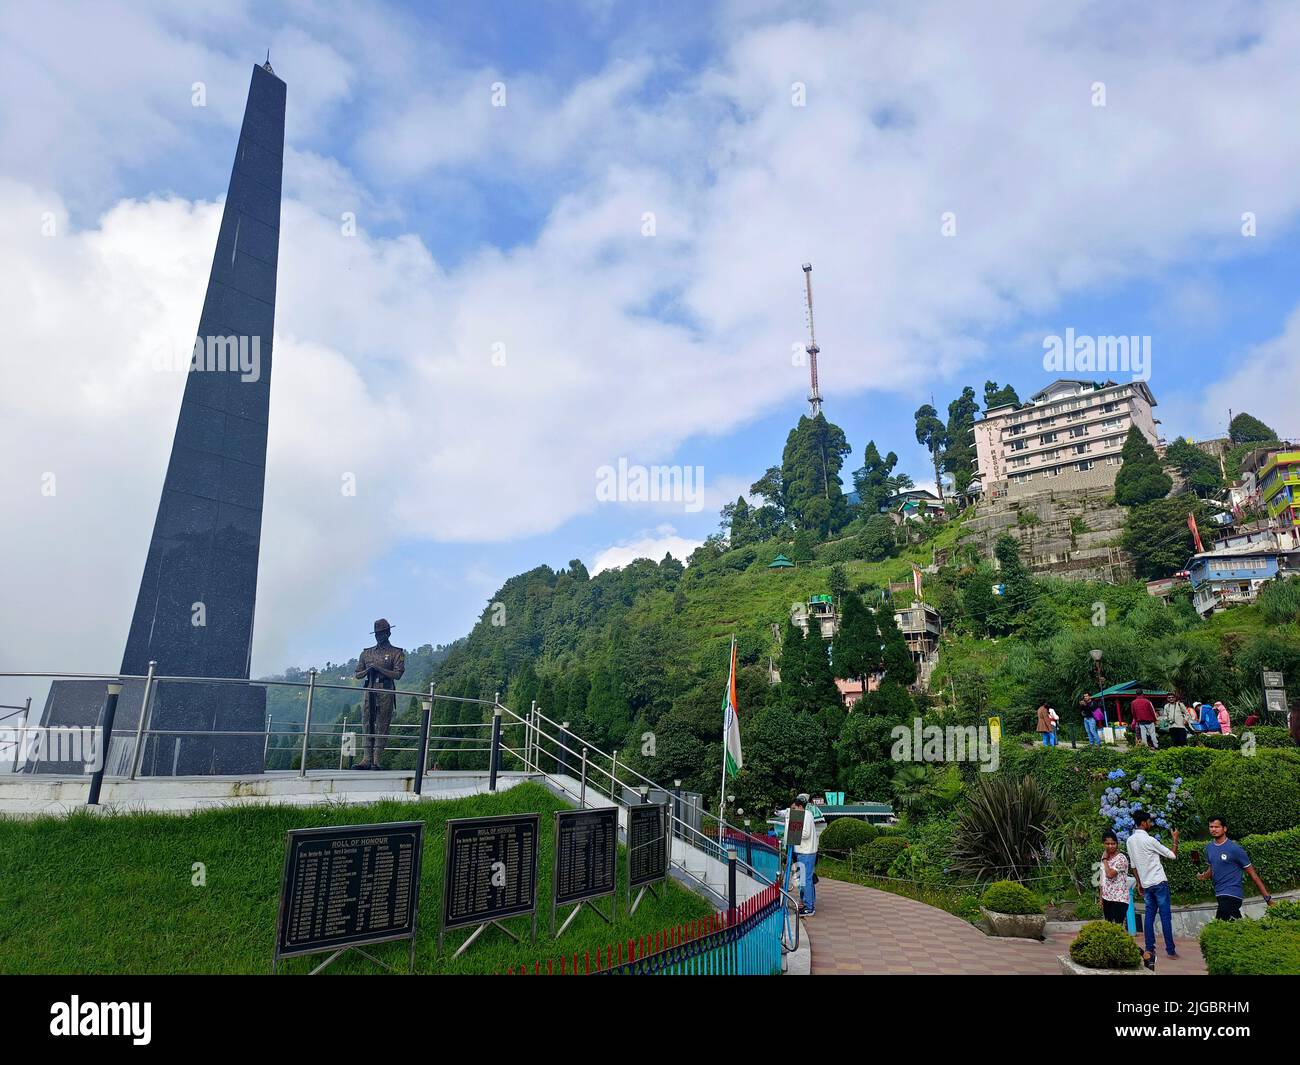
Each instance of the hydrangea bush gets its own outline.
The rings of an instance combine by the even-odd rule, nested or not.
[[[1134,811],[1143,810],[1148,812],[1157,831],[1172,829],[1178,817],[1190,800],[1190,793],[1183,785],[1185,780],[1181,777],[1167,778],[1156,772],[1138,772],[1130,781],[1124,769],[1115,769],[1107,774],[1108,784],[1102,794],[1099,812],[1110,824],[1121,844],[1126,842],[1136,827],[1133,818]]]

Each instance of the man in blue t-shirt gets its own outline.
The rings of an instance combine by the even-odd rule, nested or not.
[[[1267,905],[1272,905],[1272,897],[1255,870],[1247,853],[1241,845],[1229,839],[1224,818],[1216,815],[1207,822],[1211,841],[1204,850],[1208,868],[1197,876],[1199,880],[1212,879],[1218,907],[1215,919],[1226,920],[1240,919],[1243,900],[1243,871],[1248,872]]]

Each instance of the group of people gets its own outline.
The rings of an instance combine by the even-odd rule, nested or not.
[[[1232,731],[1231,716],[1222,702],[1185,704],[1180,694],[1165,702],[1158,710],[1146,695],[1140,694],[1132,699],[1129,709],[1138,744],[1158,749],[1162,731],[1173,746],[1184,746],[1188,732],[1202,734],[1210,732],[1230,735]],[[1089,745],[1102,745],[1101,729],[1108,723],[1103,701],[1085,692],[1079,701],[1078,708]],[[1036,732],[1040,735],[1043,746],[1056,746],[1060,720],[1057,711],[1043,701],[1037,708]],[[1259,723],[1259,715],[1253,715],[1244,722],[1248,728]]]
[[[1121,851],[1116,832],[1107,829],[1102,835],[1103,849],[1099,880],[1100,900],[1105,921],[1127,926],[1134,891],[1142,893],[1145,904],[1143,964],[1149,969],[1155,969],[1155,917],[1159,913],[1167,957],[1178,960],[1172,925],[1170,887],[1161,859],[1177,860],[1180,834],[1176,828],[1171,833],[1172,848],[1166,847],[1150,833],[1152,818],[1148,812],[1139,811],[1134,814],[1135,828],[1127,842],[1127,855]],[[1214,815],[1208,822],[1210,841],[1203,850],[1207,868],[1197,876],[1201,880],[1212,879],[1217,903],[1216,920],[1240,920],[1243,901],[1243,873],[1248,873],[1267,905],[1272,905],[1272,898],[1243,847],[1228,837],[1226,818]],[[1198,865],[1201,854],[1194,852],[1193,859]]]

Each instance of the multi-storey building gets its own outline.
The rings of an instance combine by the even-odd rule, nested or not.
[[[1278,451],[1272,455],[1258,473],[1259,496],[1271,520],[1290,526],[1300,526],[1300,449]]]
[[[1027,404],[991,408],[974,427],[978,476],[989,498],[1020,497],[1053,490],[1105,487],[1113,485],[1120,463],[1120,453],[1130,428],[1136,425],[1154,446],[1159,441],[1152,409],[1157,404],[1146,382],[1138,380],[1124,383],[1060,379],[1031,397]]]

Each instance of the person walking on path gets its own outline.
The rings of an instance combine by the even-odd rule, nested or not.
[[[1049,708],[1045,701],[1038,706],[1037,714],[1036,731],[1042,736],[1042,743],[1044,747],[1055,746],[1055,736],[1053,731]]]
[[[800,886],[803,906],[801,916],[813,916],[815,912],[815,869],[819,840],[819,832],[808,805],[809,795],[802,793],[794,799],[786,816],[786,828],[784,839],[790,840],[790,822],[792,813],[802,816],[803,829],[799,841],[793,845],[794,857],[799,866]]]
[[[1103,850],[1100,872],[1100,899],[1105,921],[1124,926],[1126,922],[1130,899],[1129,876],[1129,860],[1120,850],[1118,839],[1114,831],[1107,830],[1102,834]]]
[[[1217,903],[1216,920],[1240,920],[1243,901],[1243,871],[1248,872],[1267,906],[1272,906],[1272,897],[1254,868],[1247,853],[1241,845],[1229,839],[1224,818],[1217,815],[1209,819],[1208,826],[1211,842],[1204,850],[1208,868],[1197,876],[1198,880],[1212,879]]]
[[[1101,742],[1092,698],[1090,693],[1085,693],[1079,703],[1079,707],[1089,744],[1095,746],[1100,746]]]
[[[1166,954],[1172,960],[1178,960],[1173,934],[1170,887],[1162,864],[1161,857],[1176,861],[1179,842],[1178,829],[1172,830],[1172,851],[1150,835],[1151,815],[1145,811],[1137,811],[1132,815],[1136,827],[1127,842],[1128,857],[1137,881],[1138,889],[1143,892],[1145,904],[1144,934],[1145,946],[1143,957],[1144,965],[1153,971],[1155,967],[1155,917],[1158,910],[1162,923]]]
[[[1138,729],[1138,744],[1144,743],[1152,749],[1158,749],[1158,741],[1156,735],[1156,715],[1153,705],[1145,695],[1140,694],[1132,700],[1131,709],[1132,718]]]

